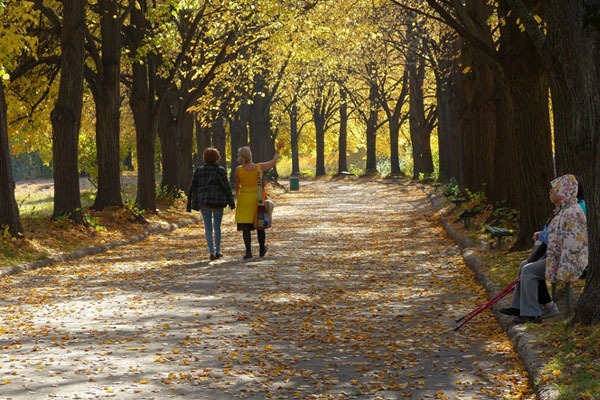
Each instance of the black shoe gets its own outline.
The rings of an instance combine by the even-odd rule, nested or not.
[[[253,257],[252,254],[247,252],[243,258],[245,260],[249,259]]]
[[[516,324],[534,323],[539,324],[543,321],[541,316],[520,316],[515,318],[514,317],[513,323]]]
[[[210,256],[210,260],[212,261],[217,259],[219,257],[216,255],[211,254]]]
[[[520,316],[520,309],[511,307],[507,307],[509,308],[503,308],[498,311],[501,313],[507,315],[516,316]]]
[[[263,256],[267,253],[268,249],[266,246],[262,249],[260,249],[259,253],[260,257],[265,257]]]
[[[218,252],[215,254],[216,259],[217,258],[218,259],[223,257],[223,254],[222,254]]]

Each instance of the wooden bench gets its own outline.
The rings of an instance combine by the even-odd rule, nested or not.
[[[512,236],[513,232],[510,230],[506,228],[499,227],[487,225],[484,226],[484,227],[492,237],[497,239],[497,248],[500,249],[502,248],[502,241],[504,237]],[[490,243],[490,250],[492,247],[492,243]]]
[[[459,206],[464,203],[467,202],[467,199],[463,197],[456,197],[450,200],[450,201],[457,206]]]
[[[564,290],[565,302],[566,312],[571,312],[572,303],[572,292],[570,282],[564,282]],[[551,295],[553,300],[556,299],[557,287],[557,282],[551,284]],[[587,273],[587,267],[586,267],[579,278],[580,279],[586,279]]]
[[[470,221],[471,217],[475,216],[481,213],[481,210],[478,208],[474,208],[472,209],[468,209],[463,211],[460,215],[458,219],[458,220],[462,220],[464,221],[464,225],[467,230],[470,226]]]

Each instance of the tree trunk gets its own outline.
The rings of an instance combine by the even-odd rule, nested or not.
[[[290,139],[292,159],[292,176],[300,176],[299,157],[299,151],[298,144],[299,140],[298,121],[298,106],[294,98],[294,101],[289,110],[290,126]]]
[[[193,161],[194,121],[194,114],[190,112],[186,112],[179,116],[179,122],[177,126],[178,145],[178,189],[186,193],[192,181],[193,169]],[[225,158],[225,152],[221,153]]]
[[[230,182],[234,184],[235,180],[234,174],[235,170],[238,165],[237,157],[238,157],[238,148],[248,145],[249,137],[249,132],[248,128],[249,122],[249,109],[248,105],[242,104],[235,114],[231,118],[229,123],[230,127],[232,160],[232,164],[230,176]]]
[[[377,98],[378,88],[375,79],[370,79],[369,86],[369,96],[368,103],[369,109],[366,127],[366,152],[367,154],[365,172],[368,174],[372,174],[377,173],[377,151],[376,147],[377,137],[377,130],[378,108]],[[371,76],[369,65],[368,70],[369,76]]]
[[[254,92],[253,101],[251,105],[250,120],[249,129],[250,127],[250,144],[254,162],[264,162],[272,159],[274,155],[274,138],[271,125],[270,116],[271,94],[262,76],[256,74],[254,82]],[[276,171],[267,174],[276,177]]]
[[[156,182],[154,161],[156,136],[158,124],[156,113],[158,113],[154,99],[153,81],[154,77],[154,64],[151,56],[146,56],[143,62],[134,62],[132,66],[132,85],[130,99],[130,104],[135,124],[138,167],[136,204],[140,209],[155,212],[157,207],[156,198]],[[146,6],[145,1],[140,1],[141,8],[135,7],[131,14],[131,34],[130,41],[132,45],[131,51],[135,54],[141,46],[147,31],[146,27],[147,23],[145,18]]]
[[[324,103],[325,101],[322,96],[314,103],[313,114],[313,122],[315,126],[315,138],[316,144],[315,148],[316,154],[316,163],[315,176],[322,176],[326,175],[325,166],[325,130],[326,118],[324,110]]]
[[[61,70],[58,97],[54,108],[51,113],[52,131],[52,148],[54,172],[54,202],[53,219],[66,216],[76,223],[83,223],[83,217],[81,207],[78,165],[78,137],[81,121],[81,117],[83,93],[83,77],[85,53],[85,33],[86,29],[85,12],[87,1],[83,0],[63,0],[63,23],[61,33]]]
[[[179,147],[177,139],[177,122],[171,110],[175,105],[167,101],[162,108],[161,106],[159,121],[158,136],[160,141],[162,170],[161,188],[163,193],[173,197],[177,191],[178,185],[178,158],[179,154],[178,149]]]
[[[587,210],[589,254],[588,273],[585,288],[577,303],[574,320],[587,325],[600,323],[600,213],[598,207],[600,203],[600,137],[600,43],[600,26],[587,25],[585,21],[586,12],[583,1],[565,2],[558,0],[549,0],[546,6],[548,26],[548,46],[550,53],[546,55],[546,65],[549,65],[553,101],[557,174],[574,173],[580,176],[585,188],[585,200],[588,205]]]
[[[448,34],[442,41],[443,45],[439,57],[438,68],[434,69],[436,80],[436,93],[438,117],[439,174],[441,179],[446,181],[452,178],[458,179],[462,176],[460,159],[459,155],[463,153],[460,142],[460,131],[458,119],[460,109],[459,105],[460,99],[457,88],[461,79],[460,68],[455,56],[458,52],[458,44],[459,40],[456,35]]]
[[[409,110],[410,134],[412,146],[413,166],[413,179],[419,179],[422,173],[425,177],[429,177],[433,172],[433,162],[430,143],[430,131],[425,117],[423,88],[424,74],[425,69],[423,64],[416,56],[408,63],[409,75]]]
[[[4,85],[0,77],[0,204],[3,204],[0,208],[0,234],[8,226],[8,233],[13,237],[17,237],[22,236],[22,227],[19,214],[18,206],[14,195],[15,185],[11,169],[10,156],[10,152],[8,136],[7,111],[7,106],[4,94]]]
[[[519,223],[518,236],[512,250],[521,250],[532,247],[532,234],[541,228],[550,214],[551,208],[547,192],[548,184],[553,177],[552,170],[552,158],[551,135],[549,120],[548,85],[541,58],[537,55],[533,40],[520,28],[517,13],[506,13],[507,24],[501,27],[501,41],[499,53],[502,61],[504,74],[500,75],[499,87],[505,86],[509,97],[497,96],[507,102],[499,109],[507,111],[499,117],[499,121],[513,121],[513,128],[503,130],[497,141],[498,157],[496,168],[498,178],[508,183],[506,195],[509,204],[516,202],[516,208],[519,212]]]
[[[221,155],[220,165],[226,168],[227,166],[226,141],[226,132],[223,118],[220,112],[216,112],[214,116],[211,126],[212,126],[212,146],[218,149]]]
[[[203,164],[203,153],[206,148],[210,146],[211,141],[210,132],[210,127],[203,126],[201,122],[197,120],[196,125],[196,145],[198,150],[198,154],[196,162],[196,166],[199,166]]]
[[[388,121],[390,141],[390,159],[391,175],[398,175],[402,174],[400,166],[399,143],[400,129],[404,120],[402,110],[405,103],[408,92],[408,68],[405,68],[402,80],[402,87],[393,107],[391,106],[392,102],[388,100],[386,95],[384,94],[379,97],[380,104],[384,111]]]
[[[116,17],[118,13],[118,3],[112,0],[99,0],[98,4],[99,10],[102,41],[101,63],[97,67],[97,95],[95,100],[96,106],[96,133],[98,176],[98,189],[93,208],[99,210],[111,205],[122,206],[123,202],[121,194],[120,167],[120,78],[121,56],[121,19]]]
[[[340,95],[341,99],[339,111],[340,117],[340,122],[338,142],[338,174],[341,174],[343,172],[348,171],[347,156],[348,117],[348,113],[347,94],[344,88],[340,88]]]

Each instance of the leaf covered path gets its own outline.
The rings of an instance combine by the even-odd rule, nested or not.
[[[268,256],[243,262],[243,245],[230,211],[223,220],[223,259],[208,263],[201,227],[194,225],[103,253],[2,279],[0,297],[0,399],[161,399],[176,398],[199,399],[485,399],[534,398],[525,372],[506,336],[488,311],[456,333],[453,320],[486,300],[462,259],[459,249],[446,235],[424,194],[413,184],[348,180],[303,182],[300,190],[277,197],[273,228],[267,232]],[[253,234],[254,254],[259,251]]]

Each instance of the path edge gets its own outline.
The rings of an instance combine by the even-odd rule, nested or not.
[[[187,219],[174,222],[163,222],[154,224],[144,231],[127,239],[112,242],[79,249],[69,253],[63,253],[50,257],[9,267],[3,268],[0,272],[0,277],[18,274],[26,271],[33,270],[49,266],[56,263],[73,260],[105,252],[111,249],[139,242],[144,240],[152,235],[157,235],[167,233],[202,221],[200,217],[191,217]]]
[[[535,348],[535,343],[540,340],[535,333],[527,331],[525,327],[512,324],[511,318],[498,312],[497,307],[492,307],[492,311],[497,321],[511,341],[515,350],[528,373],[538,400],[556,400],[559,396],[559,391],[555,386],[543,384],[541,372],[545,364],[545,359],[543,353]],[[489,299],[502,289],[493,284],[486,274],[482,272],[482,259],[476,255],[476,249],[472,239],[460,234],[448,221],[447,216],[443,209],[439,209],[444,200],[441,194],[429,191],[423,184],[421,188],[426,195],[433,208],[437,210],[438,217],[449,237],[460,247],[465,264],[475,275],[476,280],[486,291]]]

